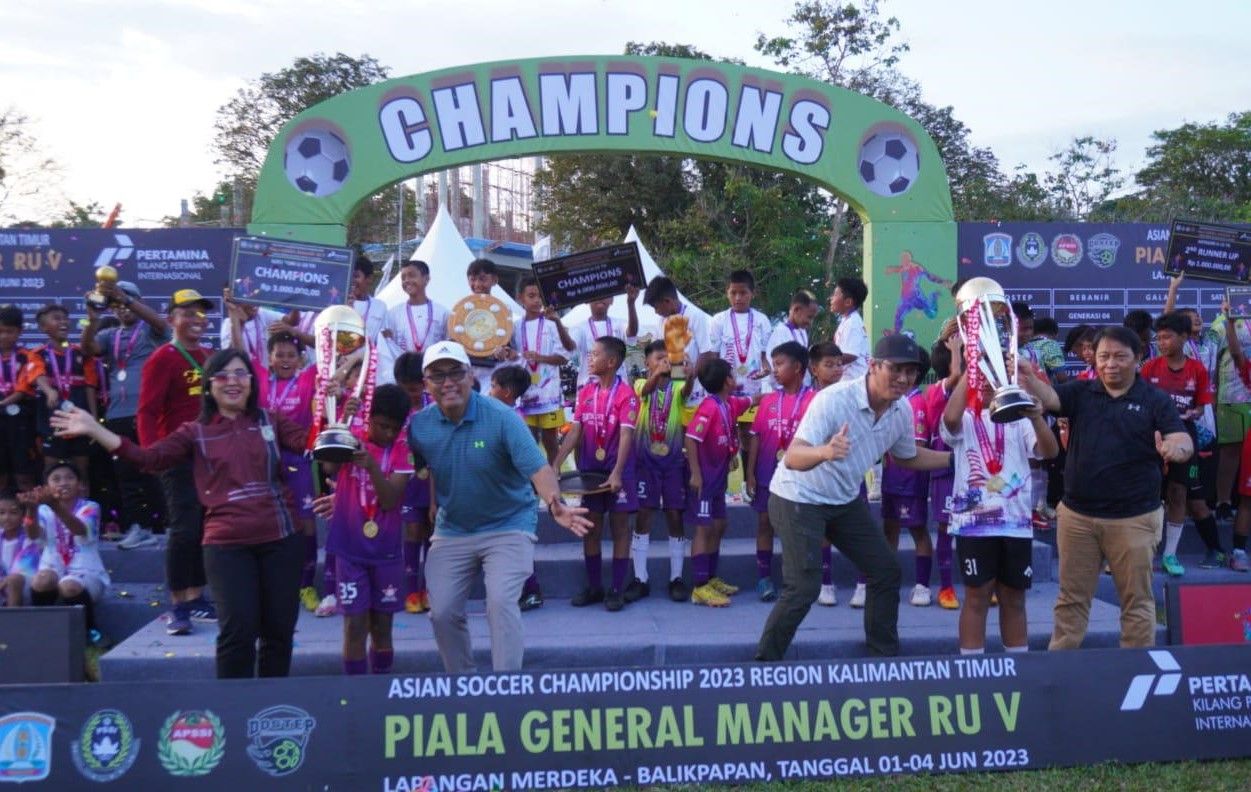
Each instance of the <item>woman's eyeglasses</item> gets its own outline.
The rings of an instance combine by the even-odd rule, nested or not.
[[[250,380],[251,376],[251,372],[245,369],[221,370],[213,374],[210,379],[215,383],[224,384],[232,381],[237,382],[244,382]]]

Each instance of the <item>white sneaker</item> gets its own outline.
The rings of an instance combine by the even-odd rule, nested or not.
[[[837,597],[835,587],[831,584],[822,584],[817,601],[819,605],[828,606],[835,606],[837,603]]]
[[[315,611],[315,616],[320,617],[326,617],[338,615],[340,611],[337,599],[334,594],[327,594],[321,601]]]
[[[866,599],[867,587],[865,583],[857,583],[849,604],[854,608],[864,608]]]
[[[151,531],[136,524],[132,524],[126,534],[118,543],[118,548],[124,550],[131,550],[151,546],[157,544],[157,540]]]
[[[930,605],[932,601],[930,588],[921,584],[915,584],[910,600],[911,604],[918,607],[925,607]]]

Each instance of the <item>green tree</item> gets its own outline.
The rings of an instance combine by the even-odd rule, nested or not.
[[[97,202],[82,204],[70,200],[67,208],[56,218],[47,225],[51,228],[101,228],[109,212]],[[116,225],[120,227],[121,223],[120,213]]]
[[[11,107],[0,111],[0,224],[16,223],[20,219],[40,219],[53,215],[61,209],[59,187],[61,168],[52,158],[44,154],[33,133],[31,118]]]
[[[1114,139],[1099,139],[1093,136],[1082,136],[1073,139],[1066,149],[1052,154],[1048,160],[1055,165],[1044,178],[1044,185],[1061,219],[1086,221],[1091,218],[1092,211],[1105,205],[1116,191],[1125,183],[1113,160],[1118,144]]]

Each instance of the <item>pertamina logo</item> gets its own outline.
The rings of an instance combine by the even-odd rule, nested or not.
[[[1163,650],[1151,650],[1148,654],[1161,674],[1142,674],[1134,676],[1126,692],[1120,707],[1120,711],[1136,711],[1142,709],[1149,695],[1166,696],[1175,694],[1182,677],[1180,666],[1170,652]]]
[[[209,710],[186,710],[174,712],[164,723],[160,732],[157,751],[162,766],[171,774],[177,776],[203,776],[214,770],[224,757],[225,735],[221,721]]]
[[[119,265],[130,259],[134,251],[135,246],[128,234],[115,233],[113,236],[117,246],[104,248],[100,251],[94,264],[95,268],[106,265]]]

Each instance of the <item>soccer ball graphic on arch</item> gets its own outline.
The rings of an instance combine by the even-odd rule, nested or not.
[[[896,197],[906,192],[916,180],[919,172],[919,155],[916,143],[910,133],[895,124],[873,129],[860,147],[858,171],[866,187],[873,193],[886,197]]]
[[[299,191],[313,197],[323,197],[331,195],[338,191],[346,181],[350,172],[350,156],[347,144],[339,134],[324,127],[310,127],[297,132],[288,139],[284,153],[284,172],[289,182]]]

